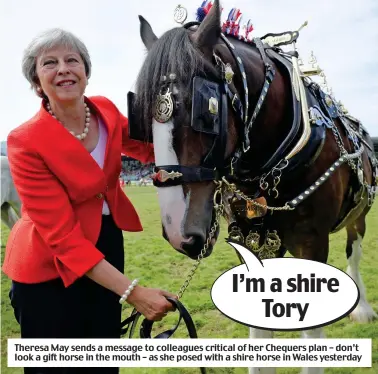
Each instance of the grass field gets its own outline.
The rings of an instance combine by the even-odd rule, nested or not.
[[[145,231],[140,233],[124,233],[126,257],[126,272],[130,278],[140,278],[143,285],[164,288],[173,292],[177,292],[192,264],[192,261],[174,251],[162,237],[159,212],[156,193],[153,187],[128,187],[126,191],[137,209],[142,221]],[[218,276],[238,263],[236,254],[229,245],[224,242],[227,233],[224,223],[219,239],[212,255],[203,261],[182,300],[192,315],[200,338],[248,338],[248,328],[225,317],[214,307],[210,295],[210,288]],[[340,368],[326,369],[326,374],[378,374],[378,320],[370,324],[358,324],[351,322],[347,317],[324,329],[328,338],[373,338],[373,368]],[[366,287],[368,299],[374,309],[378,312],[378,202],[368,216],[367,232],[363,245],[363,255],[361,271]],[[6,359],[7,338],[19,337],[19,327],[14,319],[8,296],[10,281],[2,273],[1,284],[1,328],[2,357],[1,374],[21,374],[23,369],[7,368]],[[343,231],[331,237],[329,263],[342,269],[346,270],[345,241],[345,232]],[[199,369],[169,368],[171,369],[155,368],[146,369],[142,368],[122,368],[121,374],[179,374],[199,373]],[[246,368],[216,368],[207,370],[211,373],[233,373],[237,374],[248,373]],[[175,320],[173,313],[156,329],[155,334],[161,329],[170,328]],[[2,225],[1,243],[3,255],[8,235],[8,229]],[[277,374],[290,374],[299,373],[300,369],[278,368]],[[300,333],[281,333],[275,335],[281,338],[300,338]],[[181,328],[174,337],[183,338],[187,336]],[[131,308],[125,308],[124,317],[130,313]]]

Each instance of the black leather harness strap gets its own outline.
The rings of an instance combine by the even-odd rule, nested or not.
[[[159,334],[152,339],[167,339],[171,337],[175,332],[179,326],[182,320],[183,320],[185,324],[190,338],[198,338],[196,329],[194,323],[190,314],[181,302],[173,298],[167,297],[167,300],[171,302],[179,313],[179,318],[177,323],[174,327]],[[121,336],[126,335],[130,328],[129,336],[127,337],[132,338],[138,321],[141,316],[141,314],[134,309],[129,317],[121,322]],[[151,335],[154,322],[150,320],[144,319],[141,325],[140,330],[140,338],[145,339],[150,339],[153,337]],[[206,374],[206,368],[200,368],[202,374]]]
[[[215,180],[218,176],[216,170],[208,168],[202,167],[192,167],[177,165],[166,165],[162,166],[155,166],[154,171],[157,176],[160,170],[166,171],[172,175],[165,180],[159,180],[159,177],[153,175],[153,182],[155,187],[169,187],[179,185],[186,183],[201,182],[207,181],[211,181]]]

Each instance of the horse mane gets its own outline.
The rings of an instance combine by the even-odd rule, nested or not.
[[[177,81],[181,84],[179,92],[180,96],[191,91],[192,78],[196,75],[203,75],[207,69],[212,68],[210,63],[205,59],[203,55],[192,43],[190,36],[191,31],[182,27],[178,27],[170,30],[165,33],[154,43],[147,56],[138,75],[136,83],[136,97],[135,104],[140,125],[144,124],[148,129],[150,127],[154,111],[155,102],[161,88],[161,76],[167,76],[171,73],[175,73],[177,77]]]

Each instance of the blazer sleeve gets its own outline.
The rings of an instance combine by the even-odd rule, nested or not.
[[[7,139],[8,155],[11,172],[16,189],[19,194],[23,207],[29,216],[39,234],[52,251],[56,268],[66,287],[67,287],[84,274],[104,258],[103,254],[97,249],[93,243],[86,239],[76,218],[68,196],[63,186],[54,174],[50,171],[41,158],[35,151],[28,149],[27,142],[21,134],[15,134],[11,132]]]
[[[128,119],[120,113],[120,118],[122,129],[122,152],[126,155],[131,157],[145,164],[149,163],[153,163],[155,161],[154,154],[153,144],[135,140],[129,137]]]

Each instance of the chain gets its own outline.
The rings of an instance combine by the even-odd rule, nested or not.
[[[217,229],[219,225],[220,219],[223,212],[224,205],[221,199],[221,194],[222,182],[219,182],[218,186],[214,194],[214,198],[213,199],[214,203],[215,215],[215,219],[210,231],[207,239],[205,244],[200,253],[195,263],[189,272],[187,276],[185,281],[181,287],[177,295],[178,299],[180,299],[189,285],[196,271],[204,257],[210,244],[212,239],[213,239]],[[220,201],[219,204],[216,200],[219,195]]]
[[[217,185],[213,198],[215,213],[215,217],[214,222],[210,230],[209,235],[196,261],[187,276],[177,295],[178,299],[182,298],[200,264],[204,257],[209,247],[217,229],[224,209],[224,205],[222,199],[222,188],[224,184],[230,192],[260,208],[275,211],[290,211],[295,210],[295,207],[290,207],[287,202],[284,206],[278,207],[273,207],[256,202],[254,199],[250,198],[238,189],[235,184],[227,181],[224,176],[221,181],[216,181]],[[354,158],[349,155],[343,144],[341,136],[336,126],[332,126],[332,130],[337,144],[340,150],[340,155],[345,157],[346,161],[355,172],[357,172],[356,166],[352,159]],[[275,181],[274,191],[280,180],[280,175],[278,175],[278,181]],[[217,200],[218,196],[220,200],[218,204]],[[361,150],[355,153],[359,154]],[[264,179],[264,175],[260,180],[261,184],[261,179]]]
[[[287,211],[296,209],[294,207],[290,207],[287,203],[284,206],[280,207],[272,207],[262,204],[259,203],[245,195],[245,194],[236,188],[235,184],[231,183],[229,183],[223,176],[222,180],[231,192],[239,196],[246,201],[250,202],[254,205],[261,208],[266,209],[273,211]]]
[[[343,156],[348,156],[348,153],[343,144],[341,136],[336,126],[334,124],[331,128],[335,138],[335,140],[340,150],[340,155]],[[346,157],[347,162],[351,168],[354,172],[357,172],[356,166],[352,159]]]

